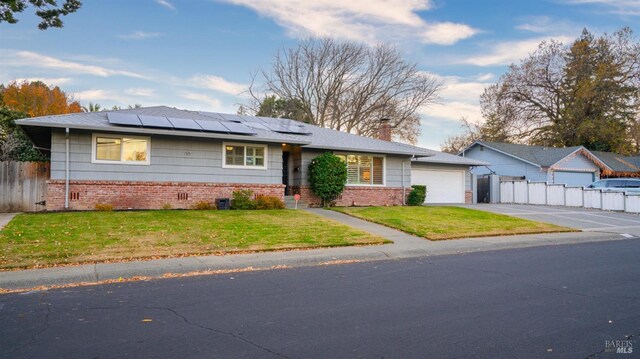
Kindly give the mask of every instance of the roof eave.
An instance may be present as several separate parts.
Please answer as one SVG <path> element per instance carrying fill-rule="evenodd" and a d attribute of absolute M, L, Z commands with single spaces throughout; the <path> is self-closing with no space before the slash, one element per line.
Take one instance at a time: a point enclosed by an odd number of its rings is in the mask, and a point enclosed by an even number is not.
<path fill-rule="evenodd" d="M 305 145 L 302 147 L 306 148 L 319 149 L 323 150 L 340 151 L 354 152 L 373 153 L 386 154 L 401 155 L 419 157 L 430 157 L 435 155 L 426 152 L 422 152 L 398 151 L 392 150 L 370 149 L 342 147 L 321 146 L 315 145 Z"/>

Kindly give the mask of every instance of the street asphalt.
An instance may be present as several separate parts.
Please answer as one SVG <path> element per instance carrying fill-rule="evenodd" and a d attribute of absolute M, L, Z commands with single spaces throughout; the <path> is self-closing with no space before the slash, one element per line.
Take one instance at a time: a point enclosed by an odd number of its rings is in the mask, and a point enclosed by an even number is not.
<path fill-rule="evenodd" d="M 145 281 L 0 295 L 0 358 L 414 358 L 634 358 L 640 353 L 640 245 L 636 239 L 571 245 L 562 245 L 396 260 Z M 606 353 L 606 341 L 629 340 L 633 354 Z"/>
<path fill-rule="evenodd" d="M 624 236 L 619 233 L 585 232 L 489 237 L 474 238 L 442 241 L 431 241 L 333 211 L 318 209 L 307 209 L 311 212 L 391 240 L 394 244 L 358 247 L 325 248 L 321 249 L 257 253 L 221 256 L 203 256 L 114 263 L 103 263 L 74 266 L 4 272 L 0 272 L 0 289 L 12 290 L 82 282 L 95 283 L 100 281 L 144 276 L 149 277 L 158 277 L 171 273 L 186 273 L 202 271 L 233 270 L 247 268 L 265 269 L 279 266 L 298 267 L 318 265 L 339 261 L 369 261 L 434 256 L 527 247 L 621 240 L 632 236 Z M 575 221 L 573 228 L 580 228 L 581 222 Z"/>

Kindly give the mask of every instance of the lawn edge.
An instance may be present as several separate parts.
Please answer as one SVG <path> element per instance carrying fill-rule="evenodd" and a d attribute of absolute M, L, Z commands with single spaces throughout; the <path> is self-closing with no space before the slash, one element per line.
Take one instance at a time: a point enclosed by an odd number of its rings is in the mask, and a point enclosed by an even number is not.
<path fill-rule="evenodd" d="M 395 243 L 392 241 L 381 237 L 382 241 L 378 243 L 335 244 L 304 247 L 279 248 L 259 250 L 229 251 L 217 254 L 221 252 L 206 252 L 182 254 L 149 256 L 131 258 L 115 259 L 110 259 L 99 261 L 85 261 L 57 264 L 38 266 L 25 266 L 15 267 L 8 269 L 0 268 L 0 273 L 16 272 L 26 270 L 54 268 L 72 267 L 76 266 L 96 264 L 102 264 L 121 263 L 141 261 L 150 261 L 164 259 L 170 259 L 196 257 L 203 256 L 213 256 L 222 257 L 235 255 L 263 253 L 280 252 L 305 251 L 311 250 L 337 248 L 346 247 L 361 247 L 376 246 Z"/>
<path fill-rule="evenodd" d="M 578 232 L 583 232 L 582 230 L 566 227 L 558 226 L 550 223 L 528 220 L 529 221 L 547 224 L 561 228 L 561 230 L 553 231 L 537 231 L 522 233 L 500 234 L 481 234 L 473 236 L 464 236 L 444 238 L 433 239 L 422 236 L 420 234 L 388 225 L 388 224 L 355 215 L 351 213 L 343 212 L 340 207 L 330 207 L 324 209 L 333 211 L 372 223 L 373 223 L 405 233 L 433 242 L 440 241 L 475 238 L 498 237 L 503 237 L 523 235 L 540 234 L 565 233 Z M 501 214 L 506 216 L 521 219 L 522 218 Z M 451 207 L 464 208 L 464 207 L 453 206 Z"/>

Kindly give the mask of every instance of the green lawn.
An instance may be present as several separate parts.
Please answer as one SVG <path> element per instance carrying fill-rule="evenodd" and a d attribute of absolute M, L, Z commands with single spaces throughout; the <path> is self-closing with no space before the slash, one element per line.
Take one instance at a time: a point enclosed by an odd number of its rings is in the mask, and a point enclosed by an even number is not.
<path fill-rule="evenodd" d="M 415 207 L 352 207 L 334 208 L 334 210 L 373 222 L 401 230 L 405 232 L 431 240 L 439 240 L 474 237 L 540 233 L 574 231 L 573 229 L 488 212 L 449 206 L 417 206 Z"/>
<path fill-rule="evenodd" d="M 69 264 L 202 254 L 219 254 L 250 251 L 262 251 L 385 243 L 384 239 L 323 218 L 304 211 L 286 210 L 265 210 L 261 211 L 148 211 L 116 212 L 76 212 L 17 215 L 0 233 L 0 270 Z"/>

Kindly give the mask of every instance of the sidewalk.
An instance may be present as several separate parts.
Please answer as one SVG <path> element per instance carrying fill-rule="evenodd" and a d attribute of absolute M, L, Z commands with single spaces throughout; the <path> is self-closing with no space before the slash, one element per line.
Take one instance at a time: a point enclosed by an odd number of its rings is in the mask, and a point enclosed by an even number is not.
<path fill-rule="evenodd" d="M 18 213 L 0 213 L 0 229 L 4 228 L 4 226 L 6 226 Z"/>
<path fill-rule="evenodd" d="M 629 239 L 618 234 L 587 232 L 488 237 L 441 241 L 430 241 L 383 226 L 362 220 L 333 211 L 318 209 L 306 209 L 311 212 L 392 240 L 393 244 L 357 247 L 343 247 L 322 249 L 256 253 L 222 256 L 210 256 L 190 257 L 116 263 L 92 264 L 76 266 L 26 270 L 10 272 L 0 272 L 0 289 L 16 289 L 84 282 L 95 282 L 112 279 L 138 277 L 158 277 L 170 273 L 186 273 L 200 271 L 238 269 L 250 268 L 257 269 L 267 269 L 278 266 L 298 267 L 320 265 L 338 261 L 349 261 L 353 260 L 366 261 L 435 256 L 505 249 Z"/>

